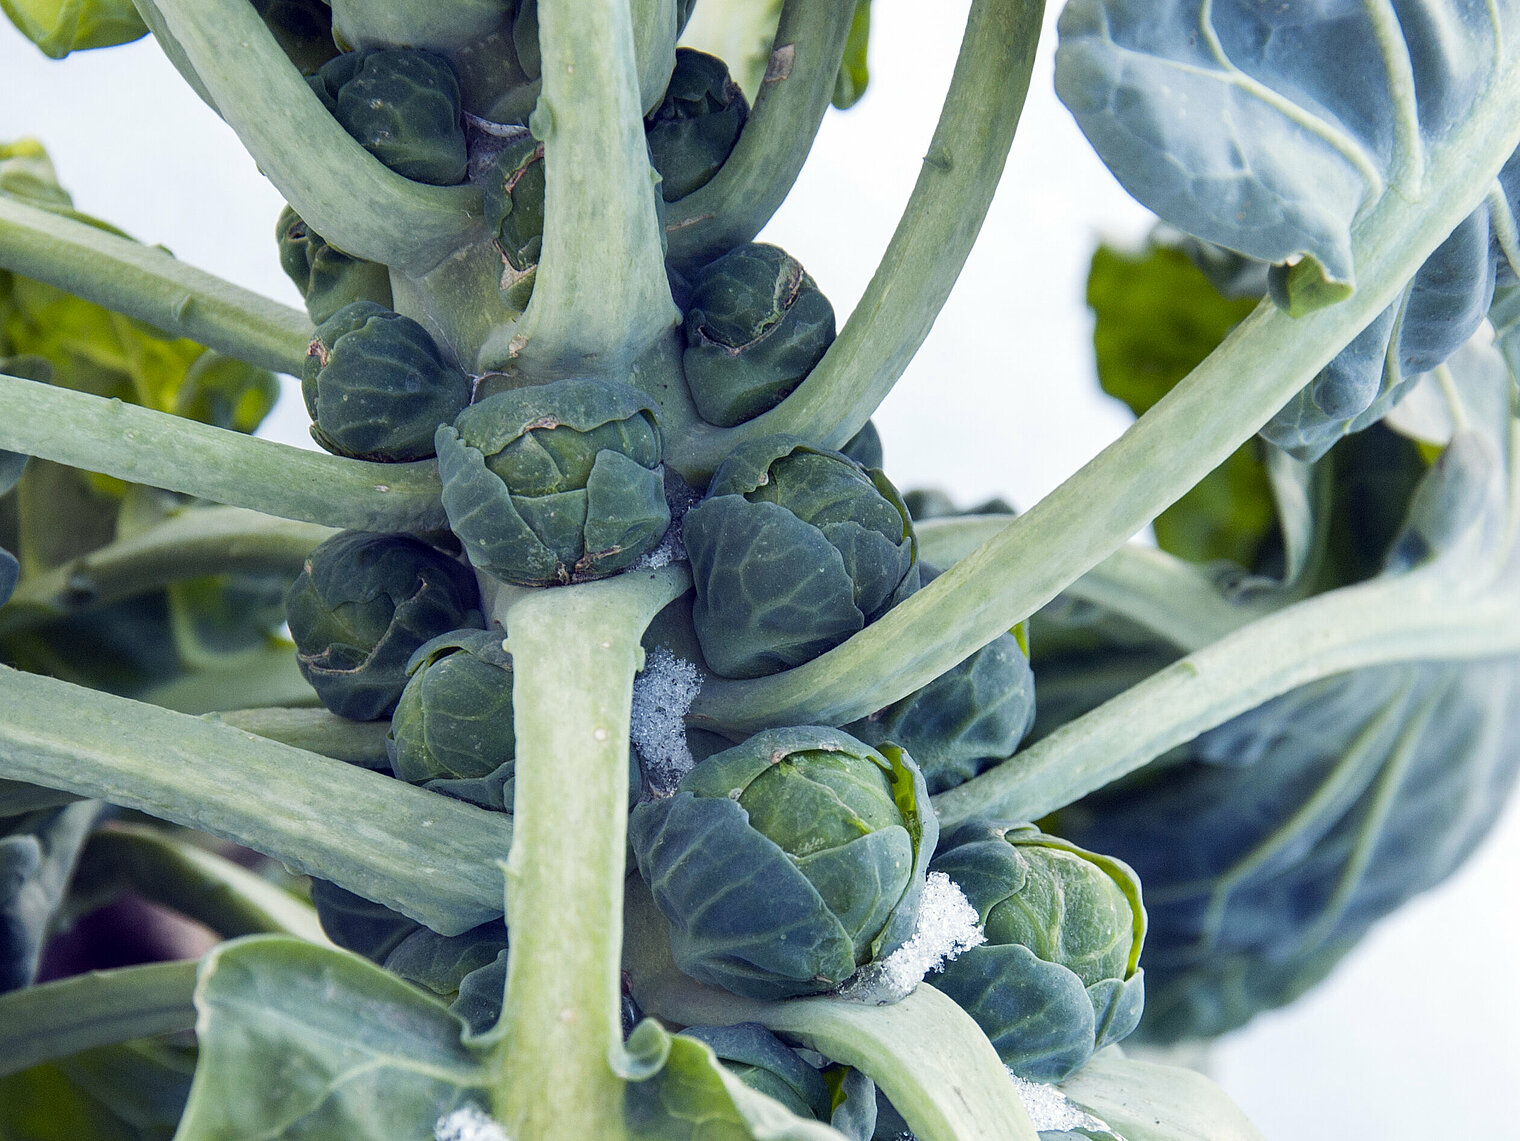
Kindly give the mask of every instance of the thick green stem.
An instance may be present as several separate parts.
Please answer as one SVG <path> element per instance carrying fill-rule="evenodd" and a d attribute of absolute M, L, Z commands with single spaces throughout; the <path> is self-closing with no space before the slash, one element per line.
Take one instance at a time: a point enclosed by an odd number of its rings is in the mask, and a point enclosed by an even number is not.
<path fill-rule="evenodd" d="M 668 285 L 642 118 L 632 24 L 627 0 L 561 0 L 538 7 L 543 90 L 531 124 L 545 146 L 546 195 L 543 246 L 529 307 L 518 325 L 513 344 L 522 368 L 537 376 L 601 374 L 617 377 L 679 319 Z"/>
<path fill-rule="evenodd" d="M 704 428 L 672 443 L 670 461 L 689 477 L 710 473 L 741 441 L 775 433 L 794 433 L 829 447 L 840 447 L 857 432 L 889 392 L 929 332 L 971 250 L 996 190 L 1025 100 L 1042 22 L 1043 0 L 975 0 L 949 90 L 914 191 L 873 278 L 833 345 L 799 388 L 777 408 L 733 429 Z"/>
<path fill-rule="evenodd" d="M 513 1141 L 551 1141 L 572 1137 L 614 1141 L 623 1136 L 622 1083 L 609 1062 L 621 1045 L 620 966 L 628 800 L 628 759 L 632 680 L 643 659 L 639 640 L 653 615 L 688 588 L 690 575 L 680 566 L 657 571 L 631 571 L 608 581 L 535 593 L 512 604 L 506 622 L 514 669 L 513 701 L 516 741 L 515 831 L 507 868 L 508 916 L 513 941 L 495 1061 L 495 1107 Z"/>
<path fill-rule="evenodd" d="M 1070 585 L 1062 593 L 1095 604 L 1135 622 L 1185 650 L 1194 650 L 1218 640 L 1246 623 L 1289 604 L 1295 598 L 1285 592 L 1265 590 L 1247 599 L 1231 599 L 1224 591 L 1225 576 L 1239 577 L 1238 569 L 1190 563 L 1152 547 L 1132 544 L 1122 547 Z M 936 567 L 947 567 L 961 561 L 1008 526 L 1012 517 L 1000 515 L 931 519 L 915 525 L 920 542 L 920 558 Z"/>
<path fill-rule="evenodd" d="M 0 447 L 88 470 L 294 520 L 371 531 L 430 531 L 446 528 L 436 461 L 388 465 L 338 457 L 264 440 L 111 399 L 0 375 Z"/>
<path fill-rule="evenodd" d="M 386 777 L 218 724 L 39 676 L 0 668 L 0 707 L 8 712 L 0 727 L 0 777 L 58 788 L 137 810 L 243 844 L 400 911 L 445 934 L 457 934 L 501 913 L 501 879 L 496 860 L 510 839 L 511 822 L 501 815 Z"/>
<path fill-rule="evenodd" d="M 74 884 L 89 891 L 113 883 L 134 889 L 142 895 L 204 925 L 226 939 L 251 934 L 287 934 L 313 942 L 328 943 L 313 908 L 257 874 L 213 852 L 150 826 L 114 823 L 94 833 L 86 844 Z"/>
<path fill-rule="evenodd" d="M 243 0 L 149 0 L 142 5 L 167 32 L 177 64 L 187 63 L 217 109 L 265 173 L 312 229 L 349 254 L 418 274 L 479 234 L 480 191 L 468 185 L 441 187 L 417 183 L 393 172 L 371 155 L 329 114 L 274 39 L 253 6 Z"/>
<path fill-rule="evenodd" d="M 329 528 L 286 520 L 239 508 L 188 508 L 146 531 L 109 544 L 44 573 L 25 578 L 0 613 L 0 632 L 59 618 L 163 588 L 173 582 L 209 575 L 240 571 L 288 573 L 293 579 L 309 551 L 333 533 Z"/>
<path fill-rule="evenodd" d="M 674 264 L 701 263 L 754 239 L 785 199 L 802 168 L 830 102 L 855 6 L 855 0 L 787 0 L 782 10 L 765 76 L 737 144 L 715 176 L 705 185 L 668 206 L 665 221 L 668 255 Z"/>
<path fill-rule="evenodd" d="M 1349 670 L 1397 662 L 1481 659 L 1520 652 L 1520 616 L 1509 588 L 1483 590 L 1465 600 L 1445 567 L 1432 569 L 1321 594 L 1263 618 L 1165 668 L 978 777 L 934 798 L 937 815 L 945 829 L 982 813 L 1033 821 L 1139 768 L 1158 755 L 1290 689 Z"/>
<path fill-rule="evenodd" d="M 307 315 L 180 262 L 161 247 L 149 247 L 78 220 L 29 205 L 13 198 L 0 197 L 0 267 L 45 283 L 178 336 L 185 337 L 233 357 L 274 371 L 299 375 L 314 330 Z"/>
<path fill-rule="evenodd" d="M 1326 363 L 1390 303 L 1433 250 L 1482 201 L 1503 161 L 1520 141 L 1520 120 L 1508 112 L 1520 95 L 1520 67 L 1512 68 L 1488 93 L 1488 104 L 1463 123 L 1432 154 L 1432 169 L 1444 173 L 1419 203 L 1390 192 L 1371 208 L 1352 234 L 1360 288 L 1346 301 L 1294 318 L 1265 301 L 1201 364 L 1097 457 L 967 558 L 838 648 L 798 668 L 755 681 L 709 681 L 692 708 L 695 715 L 738 730 L 815 721 L 839 724 L 867 715 L 926 684 L 1029 615 L 1124 543 L 1228 457 L 1313 378 Z"/>
<path fill-rule="evenodd" d="M 194 1029 L 196 1011 L 192 1003 L 197 964 L 189 961 L 143 965 L 85 974 L 16 991 L 0 997 L 0 1077 L 85 1050 L 149 1036 Z"/>
<path fill-rule="evenodd" d="M 205 715 L 207 719 L 221 722 L 258 736 L 363 768 L 386 771 L 390 768 L 386 745 L 389 728 L 389 721 L 359 722 L 340 717 L 322 708 L 263 707 L 222 711 Z"/>

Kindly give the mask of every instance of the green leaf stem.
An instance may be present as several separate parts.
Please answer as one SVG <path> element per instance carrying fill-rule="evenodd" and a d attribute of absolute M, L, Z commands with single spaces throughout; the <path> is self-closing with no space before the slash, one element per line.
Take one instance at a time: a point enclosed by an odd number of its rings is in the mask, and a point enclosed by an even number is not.
<path fill-rule="evenodd" d="M 1024 103 L 1041 27 L 1043 0 L 975 0 L 943 110 L 909 202 L 866 291 L 829 350 L 804 381 L 780 406 L 730 430 L 695 425 L 671 444 L 666 459 L 684 473 L 709 473 L 742 441 L 776 433 L 796 433 L 824 447 L 839 448 L 855 434 L 889 392 L 929 332 L 971 250 L 1002 173 Z"/>
<path fill-rule="evenodd" d="M 181 262 L 161 247 L 145 245 L 71 217 L 0 194 L 0 267 L 55 287 L 109 309 L 129 315 L 174 336 L 185 337 L 243 361 L 275 371 L 299 375 L 313 328 L 305 313 L 273 301 Z"/>
<path fill-rule="evenodd" d="M 43 573 L 25 577 L 0 615 L 0 633 L 33 623 L 55 619 L 143 594 L 186 579 L 237 571 L 285 573 L 294 578 L 308 552 L 333 533 L 330 528 L 276 518 L 243 508 L 193 507 L 182 510 L 149 529 L 118 540 Z"/>
<path fill-rule="evenodd" d="M 631 18 L 627 0 L 563 0 L 538 7 L 543 90 L 531 124 L 545 146 L 546 197 L 543 243 L 531 300 L 512 340 L 522 367 L 552 376 L 606 374 L 615 379 L 679 319 L 666 274 L 640 102 Z"/>
<path fill-rule="evenodd" d="M 51 1059 L 66 1057 L 86 1049 L 193 1028 L 195 1017 L 191 1001 L 197 964 L 187 961 L 151 964 L 83 974 L 18 990 L 0 997 L 0 1076 L 17 1073 Z"/>
<path fill-rule="evenodd" d="M 621 1043 L 621 937 L 628 801 L 628 758 L 632 681 L 644 658 L 639 641 L 654 615 L 689 588 L 689 573 L 679 565 L 655 571 L 632 571 L 605 581 L 535 592 L 520 598 L 505 612 L 508 642 L 513 659 L 513 705 L 516 752 L 513 844 L 507 864 L 508 921 L 513 933 L 498 1047 L 494 1054 L 496 1101 L 511 1137 L 594 1137 L 611 1141 L 624 1136 L 622 1082 L 609 1063 Z"/>
<path fill-rule="evenodd" d="M 320 708 L 294 708 L 277 706 L 220 711 L 205 716 L 255 735 L 365 768 L 387 771 L 391 768 L 385 745 L 390 723 L 386 720 L 363 722 L 346 719 Z"/>
<path fill-rule="evenodd" d="M 423 273 L 479 233 L 480 192 L 467 185 L 442 187 L 420 184 L 393 172 L 371 155 L 328 113 L 262 21 L 256 8 L 242 0 L 143 0 L 139 5 L 172 59 L 233 128 L 265 174 L 309 225 L 351 256 Z"/>
<path fill-rule="evenodd" d="M 0 374 L 0 447 L 80 468 L 295 520 L 370 531 L 433 531 L 446 527 L 436 463 L 384 464 L 338 457 L 255 438 L 149 409 Z"/>
<path fill-rule="evenodd" d="M 700 263 L 753 240 L 779 207 L 799 175 L 829 104 L 855 9 L 854 0 L 788 0 L 781 12 L 764 78 L 752 96 L 751 112 L 732 152 L 708 183 L 668 206 L 665 222 L 668 255 L 675 264 Z"/>
<path fill-rule="evenodd" d="M 1074 1104 L 1105 1122 L 1116 1134 L 1128 1141 L 1262 1141 L 1263 1136 L 1219 1087 L 1202 1074 L 1184 1067 L 1134 1061 L 1113 1050 L 1101 1052 L 1056 1088 Z"/>
<path fill-rule="evenodd" d="M 317 943 L 328 943 L 313 908 L 263 877 L 207 849 L 162 830 L 144 825 L 113 823 L 93 834 L 85 846 L 75 884 L 88 880 L 91 887 L 100 887 L 102 879 L 135 889 L 140 894 L 206 926 L 225 938 L 254 934 L 286 934 Z"/>
<path fill-rule="evenodd" d="M 501 881 L 496 862 L 511 840 L 511 821 L 498 814 L 373 773 L 220 725 L 42 677 L 0 668 L 0 704 L 9 712 L 0 730 L 0 776 L 96 797 L 241 843 L 407 914 L 445 934 L 456 934 L 501 913 Z"/>

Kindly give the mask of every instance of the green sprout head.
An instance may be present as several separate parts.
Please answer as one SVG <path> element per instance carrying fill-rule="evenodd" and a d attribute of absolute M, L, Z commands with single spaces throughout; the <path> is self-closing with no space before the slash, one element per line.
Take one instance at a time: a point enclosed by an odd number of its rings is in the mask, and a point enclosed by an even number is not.
<path fill-rule="evenodd" d="M 1012 755 L 1032 725 L 1035 713 L 1033 675 L 1027 658 L 1014 637 L 1005 633 L 919 690 L 844 728 L 874 746 L 890 741 L 908 750 L 920 764 L 932 795 L 953 788 Z"/>
<path fill-rule="evenodd" d="M 504 301 L 515 308 L 524 309 L 531 293 L 537 264 L 542 250 L 546 183 L 543 145 L 527 132 L 507 144 L 497 157 L 486 181 L 484 203 L 485 215 L 505 263 L 500 286 Z"/>
<path fill-rule="evenodd" d="M 1099 1048 L 1121 1040 L 1137 1026 L 1143 1007 L 1143 974 L 1138 965 L 1147 923 L 1137 876 L 1121 861 L 1092 853 L 1028 825 L 1007 826 L 975 820 L 951 832 L 930 869 L 949 875 L 982 917 L 987 943 L 969 950 L 947 965 L 935 985 L 974 1016 L 1009 1068 L 1028 1081 L 1059 1081 L 1076 1070 Z"/>
<path fill-rule="evenodd" d="M 501 631 L 466 629 L 442 635 L 421 646 L 407 664 L 409 678 L 392 717 L 387 747 L 394 774 L 403 780 L 500 809 L 507 805 L 500 788 L 515 774 L 515 752 L 511 657 L 504 649 Z"/>
<path fill-rule="evenodd" d="M 662 103 L 647 117 L 646 128 L 652 163 L 661 176 L 664 201 L 673 202 L 688 195 L 710 181 L 731 154 L 748 115 L 748 104 L 721 59 L 689 48 L 677 48 L 674 68 Z"/>
<path fill-rule="evenodd" d="M 808 375 L 836 337 L 833 308 L 797 261 L 775 246 L 753 243 L 734 249 L 700 272 L 693 282 L 685 319 L 684 371 L 693 400 L 704 420 L 719 426 L 730 427 L 774 408 Z"/>
<path fill-rule="evenodd" d="M 281 211 L 276 228 L 281 266 L 305 299 L 308 313 L 314 323 L 320 325 L 345 306 L 355 301 L 370 301 L 390 309 L 392 298 L 388 268 L 379 263 L 353 258 L 332 246 L 320 235 L 314 232 L 288 205 Z"/>
<path fill-rule="evenodd" d="M 432 52 L 403 48 L 345 53 L 327 62 L 308 80 L 315 92 L 346 131 L 385 165 L 406 178 L 439 186 L 462 183 L 467 171 L 466 142 L 461 119 L 461 98 L 458 80 L 448 60 Z"/>
<path fill-rule="evenodd" d="M 791 436 L 771 436 L 742 445 L 718 468 L 705 499 L 684 516 L 683 531 L 695 582 L 694 624 L 706 661 L 720 675 L 738 678 L 761 676 L 803 663 L 838 645 L 918 587 L 916 545 L 907 511 L 894 488 L 879 471 L 868 471 L 839 453 L 819 449 Z"/>
<path fill-rule="evenodd" d="M 340 455 L 389 462 L 419 460 L 434 454 L 434 437 L 439 424 L 449 422 L 470 402 L 471 380 L 443 357 L 429 333 L 418 323 L 369 301 L 358 301 L 344 307 L 318 327 L 303 368 L 302 393 L 313 420 L 312 435 L 325 449 Z"/>
<path fill-rule="evenodd" d="M 330 711 L 358 721 L 389 715 L 405 687 L 407 661 L 423 643 L 447 631 L 480 623 L 477 586 L 468 570 L 460 563 L 410 536 L 348 531 L 330 538 L 313 550 L 286 597 L 287 622 L 296 645 L 299 669 Z"/>
<path fill-rule="evenodd" d="M 677 966 L 690 976 L 748 997 L 768 999 L 823 992 L 840 985 L 866 963 L 890 954 L 913 934 L 927 861 L 939 832 L 920 771 L 905 753 L 889 746 L 880 752 L 837 730 L 818 726 L 765 731 L 698 764 L 680 783 L 674 796 L 638 805 L 630 820 L 630 836 L 637 862 L 657 905 L 672 925 L 672 949 Z"/>
<path fill-rule="evenodd" d="M 638 390 L 610 382 L 576 378 L 496 394 L 462 411 L 453 425 L 440 426 L 436 436 L 445 509 L 474 566 L 511 583 L 542 586 L 597 579 L 628 568 L 658 544 L 671 520 L 663 488 L 662 443 L 652 406 Z"/>

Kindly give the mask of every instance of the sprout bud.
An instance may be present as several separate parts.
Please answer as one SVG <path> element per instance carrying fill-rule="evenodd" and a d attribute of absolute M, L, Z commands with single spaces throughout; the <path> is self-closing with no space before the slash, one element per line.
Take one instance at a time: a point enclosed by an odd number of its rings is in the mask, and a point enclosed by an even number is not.
<path fill-rule="evenodd" d="M 702 270 L 694 281 L 684 325 L 686 346 L 682 359 L 688 386 L 699 413 L 711 424 L 732 427 L 775 407 L 808 375 L 836 337 L 833 308 L 797 261 L 775 246 L 753 243 L 735 249 Z"/>
<path fill-rule="evenodd" d="M 822 992 L 840 985 L 862 965 L 890 954 L 913 934 L 928 859 L 938 831 L 921 773 L 905 752 L 889 745 L 879 752 L 833 728 L 803 727 L 765 731 L 698 764 L 681 782 L 673 797 L 639 804 L 630 818 L 630 837 L 639 867 L 658 907 L 672 925 L 672 950 L 677 966 L 688 975 L 748 997 L 770 999 Z"/>
<path fill-rule="evenodd" d="M 916 545 L 906 509 L 896 491 L 880 472 L 868 472 L 839 453 L 817 449 L 793 437 L 775 436 L 743 444 L 720 466 L 703 501 L 686 513 L 682 535 L 691 561 L 696 595 L 692 618 L 707 663 L 717 674 L 737 678 L 761 676 L 803 663 L 838 645 L 918 587 Z"/>
<path fill-rule="evenodd" d="M 988 942 L 967 951 L 946 966 L 935 985 L 967 1010 L 985 1031 L 1007 1067 L 1027 1081 L 1060 1081 L 1078 1068 L 1098 1049 L 1121 1040 L 1136 1027 L 1143 1008 L 1143 974 L 1138 965 L 1147 922 L 1137 876 L 1121 861 L 1092 853 L 1028 825 L 1003 826 L 976 820 L 951 832 L 930 869 L 947 874 L 963 891 L 982 919 Z"/>
<path fill-rule="evenodd" d="M 428 332 L 419 323 L 366 300 L 347 304 L 319 327 L 303 369 L 302 393 L 313 420 L 312 436 L 321 446 L 339 455 L 389 462 L 420 460 L 434 454 L 434 437 L 439 424 L 451 421 L 469 402 L 472 384 L 467 376 L 445 360 Z"/>
<path fill-rule="evenodd" d="M 732 152 L 748 115 L 748 104 L 722 59 L 685 47 L 676 50 L 675 65 L 663 101 L 646 119 L 646 129 L 652 164 L 661 176 L 663 201 L 672 202 L 687 196 L 711 180 Z"/>
<path fill-rule="evenodd" d="M 461 119 L 461 98 L 458 80 L 448 60 L 432 52 L 398 48 L 344 53 L 327 62 L 308 80 L 315 92 L 347 132 L 390 169 L 408 179 L 436 185 L 454 185 L 463 181 L 467 171 L 466 142 Z"/>
<path fill-rule="evenodd" d="M 327 243 L 288 206 L 280 214 L 276 229 L 281 266 L 302 295 L 312 321 L 319 326 L 346 305 L 358 301 L 370 301 L 387 308 L 391 308 L 392 298 L 388 268 L 381 264 L 351 257 Z"/>
<path fill-rule="evenodd" d="M 389 715 L 405 687 L 407 661 L 424 642 L 450 630 L 481 623 L 476 584 L 465 566 L 410 536 L 345 531 L 325 541 L 312 551 L 286 596 L 286 613 L 301 672 L 330 711 L 355 720 L 369 720 Z"/>
<path fill-rule="evenodd" d="M 461 412 L 454 424 L 441 426 L 436 435 L 445 510 L 473 565 L 504 580 L 522 585 L 545 586 L 596 579 L 626 569 L 659 544 L 671 518 L 663 489 L 662 444 L 652 404 L 634 388 L 609 382 L 574 378 L 495 394 Z"/>

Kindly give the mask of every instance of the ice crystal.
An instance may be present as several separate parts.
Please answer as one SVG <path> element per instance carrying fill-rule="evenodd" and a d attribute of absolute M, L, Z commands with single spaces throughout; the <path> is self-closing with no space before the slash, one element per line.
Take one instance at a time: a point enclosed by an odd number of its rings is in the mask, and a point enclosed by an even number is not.
<path fill-rule="evenodd" d="M 907 996 L 928 973 L 967 950 L 986 941 L 978 915 L 957 885 L 945 873 L 929 873 L 920 899 L 918 919 L 913 936 L 885 959 L 862 968 L 841 992 L 848 998 L 880 1004 L 895 1002 Z"/>
<path fill-rule="evenodd" d="M 696 666 L 660 646 L 648 654 L 644 669 L 633 682 L 631 732 L 632 740 L 652 789 L 657 793 L 668 794 L 694 765 L 694 759 L 687 742 L 684 719 L 701 686 L 701 676 Z"/>
<path fill-rule="evenodd" d="M 435 1141 L 511 1141 L 499 1124 L 476 1105 L 467 1104 L 439 1119 L 435 1125 Z"/>
<path fill-rule="evenodd" d="M 1054 1085 L 1029 1081 L 1021 1078 L 1009 1070 L 1009 1076 L 1032 1123 L 1037 1131 L 1065 1131 L 1082 1130 L 1118 1138 L 1106 1123 L 1076 1106 Z"/>

